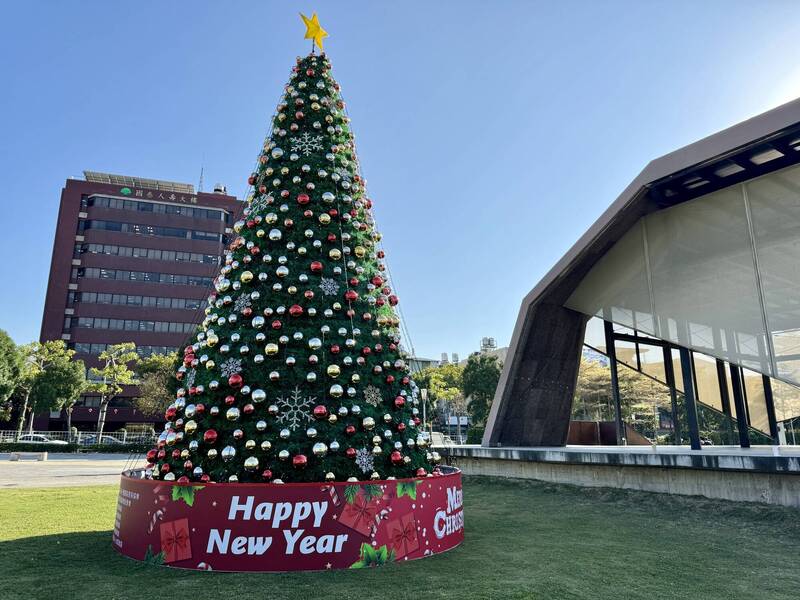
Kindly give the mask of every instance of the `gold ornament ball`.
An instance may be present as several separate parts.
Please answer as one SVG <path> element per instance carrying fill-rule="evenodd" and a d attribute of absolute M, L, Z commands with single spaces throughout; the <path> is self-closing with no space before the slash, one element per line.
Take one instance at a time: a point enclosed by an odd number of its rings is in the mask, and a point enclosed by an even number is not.
<path fill-rule="evenodd" d="M 261 450 L 266 452 L 270 450 L 271 450 L 272 446 L 271 442 L 267 440 L 264 440 L 261 444 Z"/>
<path fill-rule="evenodd" d="M 278 458 L 283 461 L 285 461 L 289 459 L 290 455 L 288 451 L 286 450 L 281 450 L 278 455 Z"/>
<path fill-rule="evenodd" d="M 327 375 L 334 378 L 339 376 L 341 372 L 341 370 L 339 366 L 335 364 L 332 364 L 327 367 Z"/>
<path fill-rule="evenodd" d="M 252 281 L 253 277 L 254 277 L 252 272 L 248 270 L 243 272 L 240 275 L 240 281 L 243 283 L 248 283 Z"/>
<path fill-rule="evenodd" d="M 265 346 L 265 353 L 269 356 L 273 356 L 277 354 L 279 350 L 279 348 L 277 344 L 274 343 L 270 343 Z"/>
<path fill-rule="evenodd" d="M 375 420 L 371 417 L 365 417 L 362 421 L 362 425 L 364 429 L 369 430 L 373 429 L 375 425 Z"/>
<path fill-rule="evenodd" d="M 255 449 L 256 445 L 256 444 L 255 440 L 250 439 L 246 441 L 245 446 L 246 450 L 251 450 Z"/>
<path fill-rule="evenodd" d="M 187 434 L 191 434 L 195 432 L 197 428 L 197 424 L 194 420 L 190 420 L 185 423 L 184 428 L 184 429 Z"/>
<path fill-rule="evenodd" d="M 335 476 L 333 472 L 327 472 L 325 476 L 326 481 L 335 481 Z"/>
<path fill-rule="evenodd" d="M 259 461 L 257 457 L 251 456 L 244 460 L 244 468 L 248 471 L 255 471 L 259 466 Z"/>

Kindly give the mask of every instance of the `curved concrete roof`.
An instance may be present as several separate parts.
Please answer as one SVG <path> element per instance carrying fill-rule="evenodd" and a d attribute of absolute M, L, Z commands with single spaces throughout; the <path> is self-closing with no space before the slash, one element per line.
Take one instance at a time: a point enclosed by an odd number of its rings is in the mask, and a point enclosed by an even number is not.
<path fill-rule="evenodd" d="M 483 445 L 494 445 L 499 415 L 503 415 L 505 404 L 514 402 L 513 385 L 524 343 L 528 338 L 523 335 L 532 308 L 541 303 L 562 305 L 577 284 L 602 255 L 609 249 L 630 226 L 647 213 L 780 168 L 800 162 L 800 98 L 754 117 L 651 161 L 593 224 L 523 299 L 483 439 Z M 768 159 L 762 163 L 761 155 Z"/>

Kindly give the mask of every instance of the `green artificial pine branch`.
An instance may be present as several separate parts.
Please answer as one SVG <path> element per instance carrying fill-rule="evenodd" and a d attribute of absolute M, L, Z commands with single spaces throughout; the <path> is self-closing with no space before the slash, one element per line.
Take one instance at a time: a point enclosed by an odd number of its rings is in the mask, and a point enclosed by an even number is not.
<path fill-rule="evenodd" d="M 185 485 L 192 482 L 353 481 L 411 477 L 432 472 L 424 439 L 419 436 L 419 412 L 406 360 L 401 351 L 396 297 L 387 278 L 385 256 L 358 161 L 349 119 L 325 54 L 298 59 L 249 182 L 253 186 L 242 218 L 234 223 L 222 267 L 207 302 L 204 319 L 176 365 L 175 397 L 166 412 L 167 426 L 147 458 L 152 464 L 151 476 Z M 191 504 L 195 499 L 189 490 L 173 490 L 173 498 Z M 380 495 L 380 488 L 367 485 L 363 492 L 368 500 Z M 356 497 L 345 489 L 348 503 Z"/>

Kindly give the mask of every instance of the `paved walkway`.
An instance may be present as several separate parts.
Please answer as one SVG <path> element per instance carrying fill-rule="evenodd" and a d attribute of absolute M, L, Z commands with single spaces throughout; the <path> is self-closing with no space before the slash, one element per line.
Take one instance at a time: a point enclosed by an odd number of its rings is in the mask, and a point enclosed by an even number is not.
<path fill-rule="evenodd" d="M 123 470 L 144 465 L 143 454 L 131 458 L 126 454 L 68 454 L 50 453 L 47 461 L 38 461 L 34 459 L 24 459 L 17 462 L 9 461 L 9 453 L 0 453 L 0 490 L 5 489 L 27 487 L 58 487 L 114 484 L 118 484 L 120 474 Z"/>

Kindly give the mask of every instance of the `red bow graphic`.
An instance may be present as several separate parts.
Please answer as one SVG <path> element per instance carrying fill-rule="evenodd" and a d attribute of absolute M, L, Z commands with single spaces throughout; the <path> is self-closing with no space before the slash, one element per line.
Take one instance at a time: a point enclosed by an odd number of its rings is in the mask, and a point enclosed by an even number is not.
<path fill-rule="evenodd" d="M 358 523 L 362 518 L 368 521 L 374 517 L 375 509 L 368 503 L 357 496 L 351 510 L 355 513 L 354 515 L 354 523 Z"/>
<path fill-rule="evenodd" d="M 415 526 L 413 520 L 408 522 L 405 526 L 400 525 L 399 527 L 393 529 L 391 533 L 391 538 L 394 547 L 402 546 L 406 551 L 408 544 L 416 540 Z"/>
<path fill-rule="evenodd" d="M 170 554 L 176 546 L 180 551 L 186 548 L 188 540 L 188 533 L 183 529 L 175 530 L 167 533 L 163 542 L 163 549 L 166 554 Z"/>

